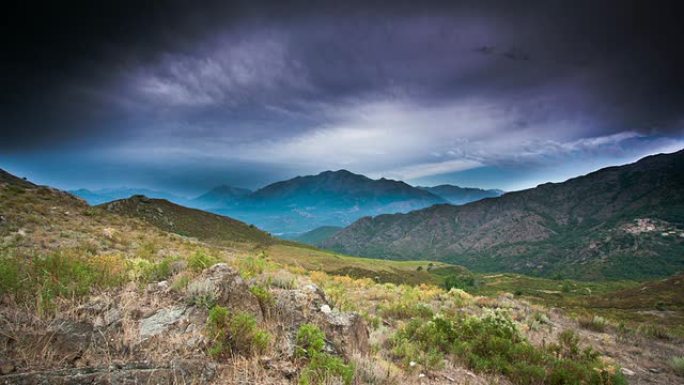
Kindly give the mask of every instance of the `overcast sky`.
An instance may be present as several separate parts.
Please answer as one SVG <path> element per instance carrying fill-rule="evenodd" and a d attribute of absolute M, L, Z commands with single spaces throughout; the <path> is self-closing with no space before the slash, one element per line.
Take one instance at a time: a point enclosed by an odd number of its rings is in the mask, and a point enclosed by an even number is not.
<path fill-rule="evenodd" d="M 65 188 L 131 186 L 152 187 L 191 195 L 221 183 L 252 188 L 285 178 L 339 168 L 376 177 L 402 179 L 415 184 L 445 183 L 512 190 L 565 179 L 608 165 L 627 163 L 649 154 L 684 148 L 684 25 L 676 1 L 404 1 L 269 2 L 249 1 L 140 1 L 23 3 L 23 8 L 6 15 L 2 59 L 0 167 L 43 183 Z"/>

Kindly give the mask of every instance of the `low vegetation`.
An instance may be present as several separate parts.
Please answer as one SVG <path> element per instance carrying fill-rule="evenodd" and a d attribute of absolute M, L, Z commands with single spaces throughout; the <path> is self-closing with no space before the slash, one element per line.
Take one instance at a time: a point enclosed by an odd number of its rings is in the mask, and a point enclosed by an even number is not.
<path fill-rule="evenodd" d="M 670 364 L 672 368 L 676 374 L 682 377 L 684 377 L 684 357 L 673 357 L 671 360 Z"/>
<path fill-rule="evenodd" d="M 583 328 L 597 332 L 603 332 L 607 329 L 608 325 L 608 321 L 604 318 L 600 316 L 594 315 L 587 315 L 581 316 L 578 320 L 578 324 Z"/>
<path fill-rule="evenodd" d="M 259 354 L 266 351 L 272 338 L 270 334 L 259 327 L 255 318 L 252 314 L 241 312 L 233 314 L 226 308 L 221 306 L 215 306 L 210 310 L 206 325 L 206 331 L 211 345 L 208 350 L 208 354 L 215 358 L 225 357 L 229 353 L 248 355 Z"/>
<path fill-rule="evenodd" d="M 598 354 L 589 348 L 583 350 L 579 348 L 577 336 L 570 330 L 561 333 L 558 344 L 552 344 L 545 348 L 539 348 L 532 345 L 524 339 L 517 329 L 513 321 L 503 312 L 495 312 L 482 317 L 451 317 L 435 316 L 430 321 L 412 320 L 395 334 L 389 342 L 393 353 L 408 367 L 415 363 L 428 370 L 433 370 L 442 367 L 446 355 L 452 355 L 463 361 L 468 367 L 478 372 L 497 373 L 507 376 L 516 384 L 622 384 L 626 383 L 621 374 L 613 368 L 607 367 L 598 360 Z"/>
<path fill-rule="evenodd" d="M 295 355 L 306 362 L 306 366 L 302 370 L 299 379 L 299 385 L 311 385 L 327 383 L 326 381 L 337 379 L 348 385 L 352 383 L 354 376 L 354 368 L 352 364 L 347 364 L 340 358 L 324 352 L 325 344 L 325 335 L 317 326 L 310 324 L 304 324 L 298 329 L 296 340 Z"/>

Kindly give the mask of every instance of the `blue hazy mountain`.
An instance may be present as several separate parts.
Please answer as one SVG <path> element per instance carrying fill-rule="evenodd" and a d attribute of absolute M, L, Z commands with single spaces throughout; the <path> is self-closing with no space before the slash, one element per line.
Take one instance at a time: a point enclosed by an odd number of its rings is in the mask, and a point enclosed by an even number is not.
<path fill-rule="evenodd" d="M 178 204 L 188 204 L 188 199 L 172 193 L 144 188 L 122 187 L 120 188 L 110 188 L 93 190 L 85 189 L 70 190 L 69 193 L 83 199 L 92 205 L 98 205 L 103 203 L 126 198 L 136 195 L 143 195 L 150 198 L 165 199 Z"/>
<path fill-rule="evenodd" d="M 486 198 L 498 197 L 504 193 L 504 191 L 496 189 L 491 189 L 487 190 L 478 188 L 468 187 L 462 187 L 446 184 L 445 184 L 432 187 L 418 186 L 418 188 L 432 193 L 441 197 L 451 204 L 458 205 L 464 204 Z"/>
<path fill-rule="evenodd" d="M 409 185 L 403 182 L 384 178 L 376 180 L 344 170 L 326 171 L 316 175 L 301 176 L 271 184 L 249 194 L 224 200 L 225 207 L 204 207 L 218 213 L 231 216 L 255 225 L 265 230 L 278 234 L 288 233 L 293 234 L 305 232 L 321 226 L 345 226 L 364 216 L 391 213 L 403 213 L 441 203 L 446 203 L 446 200 L 430 192 Z"/>

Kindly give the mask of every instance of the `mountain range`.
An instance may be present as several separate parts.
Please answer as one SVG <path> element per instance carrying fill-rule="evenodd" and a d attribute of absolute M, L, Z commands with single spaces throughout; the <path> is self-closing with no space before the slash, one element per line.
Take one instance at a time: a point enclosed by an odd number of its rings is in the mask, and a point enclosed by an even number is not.
<path fill-rule="evenodd" d="M 478 188 L 454 186 L 453 185 L 444 184 L 432 187 L 418 186 L 417 188 L 424 190 L 441 197 L 451 204 L 459 205 L 479 200 L 484 198 L 497 197 L 503 194 L 504 191 L 497 189 L 493 189 L 487 190 Z"/>
<path fill-rule="evenodd" d="M 320 243 L 323 247 L 340 252 L 369 257 L 393 259 L 428 259 L 460 264 L 477 271 L 509 271 L 540 275 L 557 275 L 590 279 L 594 277 L 639 278 L 669 275 L 684 270 L 684 150 L 676 153 L 650 156 L 630 165 L 607 168 L 560 183 L 546 183 L 531 189 L 508 193 L 496 198 L 489 198 L 459 206 L 441 204 L 404 214 L 364 217 Z"/>
<path fill-rule="evenodd" d="M 84 188 L 68 191 L 69 193 L 85 200 L 92 205 L 98 205 L 103 203 L 126 198 L 136 195 L 143 195 L 151 198 L 164 199 L 175 202 L 179 204 L 188 204 L 188 199 L 187 198 L 168 192 L 144 188 L 124 187 L 119 188 L 110 188 L 93 190 Z"/>
<path fill-rule="evenodd" d="M 139 195 L 167 200 L 182 205 L 233 217 L 284 237 L 291 238 L 323 226 L 343 227 L 364 216 L 392 213 L 403 213 L 441 203 L 451 203 L 458 204 L 501 194 L 500 190 L 486 190 L 446 185 L 434 187 L 414 187 L 403 182 L 381 178 L 376 180 L 344 170 L 322 172 L 316 175 L 300 176 L 268 185 L 255 191 L 237 187 L 221 185 L 193 199 L 153 190 L 128 188 L 95 190 L 79 189 L 70 192 L 95 205 Z"/>

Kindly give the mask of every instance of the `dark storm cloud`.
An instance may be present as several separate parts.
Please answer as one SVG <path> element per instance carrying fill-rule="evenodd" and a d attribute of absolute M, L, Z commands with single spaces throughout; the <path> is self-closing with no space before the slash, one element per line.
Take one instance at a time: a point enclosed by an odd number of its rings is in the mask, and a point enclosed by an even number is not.
<path fill-rule="evenodd" d="M 661 148 L 666 137 L 680 137 L 684 123 L 684 58 L 681 47 L 684 35 L 677 1 L 538 1 L 392 1 L 311 2 L 211 1 L 200 4 L 184 1 L 49 2 L 43 5 L 25 3 L 6 17 L 1 68 L 2 83 L 0 151 L 29 156 L 28 152 L 62 148 L 69 152 L 93 148 L 104 157 L 131 159 L 144 175 L 156 175 L 155 162 L 169 162 L 179 169 L 192 168 L 209 161 L 251 165 L 263 171 L 269 167 L 262 157 L 302 172 L 322 167 L 364 166 L 362 171 L 415 178 L 479 166 L 542 162 L 549 154 L 561 150 L 571 154 L 613 151 L 631 155 Z M 621 143 L 630 148 L 650 143 L 649 150 L 623 150 Z M 636 140 L 649 135 L 656 139 Z"/>

